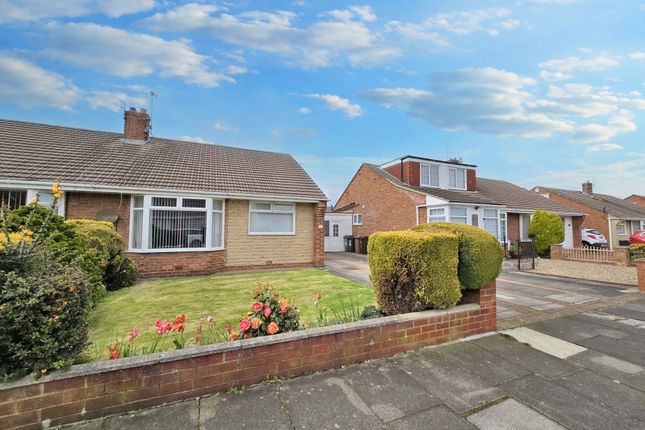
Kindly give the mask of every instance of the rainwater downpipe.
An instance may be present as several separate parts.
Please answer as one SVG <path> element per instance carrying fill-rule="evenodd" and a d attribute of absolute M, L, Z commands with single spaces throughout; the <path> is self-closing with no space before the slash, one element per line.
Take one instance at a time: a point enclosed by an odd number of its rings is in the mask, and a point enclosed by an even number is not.
<path fill-rule="evenodd" d="M 609 241 L 609 249 L 613 251 L 613 247 L 612 230 L 611 217 L 608 214 L 608 223 Z"/>

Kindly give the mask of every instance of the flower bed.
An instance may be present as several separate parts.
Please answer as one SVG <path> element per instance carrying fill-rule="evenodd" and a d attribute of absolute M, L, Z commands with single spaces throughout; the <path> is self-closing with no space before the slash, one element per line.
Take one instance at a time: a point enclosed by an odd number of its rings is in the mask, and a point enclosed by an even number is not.
<path fill-rule="evenodd" d="M 74 366 L 67 371 L 55 372 L 36 381 L 29 377 L 9 384 L 0 385 L 0 429 L 37 429 L 110 415 L 200 396 L 226 390 L 231 387 L 253 384 L 275 377 L 291 377 L 307 373 L 389 356 L 403 352 L 495 330 L 496 318 L 495 281 L 480 290 L 466 291 L 461 304 L 448 310 L 437 310 L 397 315 L 326 327 L 322 327 L 191 348 Z"/>

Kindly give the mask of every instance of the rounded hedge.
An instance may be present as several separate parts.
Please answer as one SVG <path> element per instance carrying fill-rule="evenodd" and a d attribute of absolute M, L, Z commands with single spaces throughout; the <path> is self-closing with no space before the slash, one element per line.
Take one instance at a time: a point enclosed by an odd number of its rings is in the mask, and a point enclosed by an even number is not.
<path fill-rule="evenodd" d="M 563 243 L 565 237 L 564 224 L 562 220 L 556 213 L 539 210 L 536 210 L 530 222 L 528 230 L 528 235 L 533 241 L 539 255 L 544 255 L 548 254 L 551 245 Z"/>
<path fill-rule="evenodd" d="M 479 289 L 498 277 L 501 272 L 505 253 L 503 248 L 493 235 L 478 227 L 458 223 L 438 222 L 415 226 L 411 230 L 416 232 L 437 233 L 452 233 L 458 236 L 459 259 L 458 272 L 459 281 L 462 289 Z"/>
<path fill-rule="evenodd" d="M 444 309 L 456 305 L 461 297 L 459 282 L 457 275 L 458 259 L 458 236 L 450 233 L 441 233 L 433 234 L 409 231 L 377 232 L 370 236 L 368 244 L 368 256 L 371 279 L 379 307 L 388 315 L 418 311 L 431 308 Z"/>

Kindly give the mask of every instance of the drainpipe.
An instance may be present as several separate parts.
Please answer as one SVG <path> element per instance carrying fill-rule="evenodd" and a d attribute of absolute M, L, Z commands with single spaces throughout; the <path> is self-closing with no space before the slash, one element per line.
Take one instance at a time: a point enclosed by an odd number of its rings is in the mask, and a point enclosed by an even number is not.
<path fill-rule="evenodd" d="M 612 217 L 608 216 L 608 223 L 609 241 L 609 249 L 612 250 L 613 250 L 613 246 L 612 231 L 611 218 Z"/>

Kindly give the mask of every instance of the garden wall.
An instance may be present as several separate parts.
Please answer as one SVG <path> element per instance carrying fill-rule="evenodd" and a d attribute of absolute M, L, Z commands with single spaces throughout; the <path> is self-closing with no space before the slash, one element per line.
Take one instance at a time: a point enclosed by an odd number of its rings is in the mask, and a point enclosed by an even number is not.
<path fill-rule="evenodd" d="M 290 377 L 383 357 L 496 330 L 496 287 L 495 280 L 480 290 L 466 292 L 462 304 L 449 310 L 419 312 L 293 332 L 277 335 L 141 356 L 74 366 L 66 372 L 56 372 L 38 381 L 28 378 L 0 386 L 0 429 L 38 429 L 145 408 L 222 391 L 234 386 L 250 385 L 275 377 Z"/>

